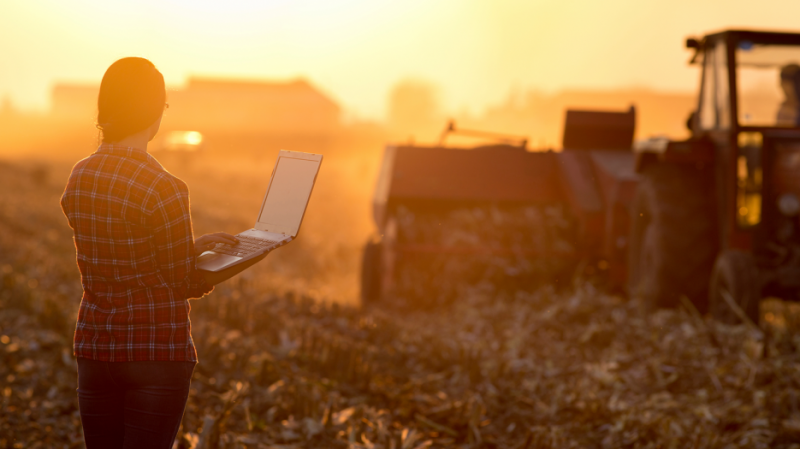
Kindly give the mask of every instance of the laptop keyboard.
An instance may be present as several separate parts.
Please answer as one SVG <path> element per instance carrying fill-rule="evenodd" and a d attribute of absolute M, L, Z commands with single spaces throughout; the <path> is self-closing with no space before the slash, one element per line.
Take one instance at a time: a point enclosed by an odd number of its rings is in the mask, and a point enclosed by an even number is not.
<path fill-rule="evenodd" d="M 237 235 L 236 237 L 239 241 L 239 243 L 233 246 L 226 244 L 218 243 L 212 251 L 217 253 L 235 256 L 244 257 L 256 252 L 259 252 L 273 246 L 278 242 L 270 240 L 257 238 L 250 236 Z"/>

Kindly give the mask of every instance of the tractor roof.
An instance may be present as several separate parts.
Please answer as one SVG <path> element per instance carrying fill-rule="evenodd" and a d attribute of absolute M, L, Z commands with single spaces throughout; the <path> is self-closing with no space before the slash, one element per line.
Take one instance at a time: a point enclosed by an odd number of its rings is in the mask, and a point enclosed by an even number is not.
<path fill-rule="evenodd" d="M 724 39 L 729 36 L 739 40 L 747 40 L 760 43 L 783 44 L 791 45 L 792 44 L 800 44 L 800 33 L 796 32 L 762 31 L 746 30 L 725 30 L 714 33 L 707 34 L 702 40 L 715 40 Z"/>
<path fill-rule="evenodd" d="M 700 40 L 692 38 L 687 39 L 686 44 L 688 48 L 694 48 L 696 52 L 690 61 L 692 64 L 702 62 L 702 50 L 707 43 L 722 41 L 749 42 L 749 44 L 770 45 L 777 45 L 800 46 L 800 33 L 796 32 L 764 31 L 760 31 L 736 29 L 731 29 L 708 34 Z"/>

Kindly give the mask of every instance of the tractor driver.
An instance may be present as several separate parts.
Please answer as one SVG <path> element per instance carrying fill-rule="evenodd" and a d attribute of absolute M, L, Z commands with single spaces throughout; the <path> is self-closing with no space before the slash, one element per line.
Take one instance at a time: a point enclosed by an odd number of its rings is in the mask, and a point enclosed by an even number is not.
<path fill-rule="evenodd" d="M 781 87 L 785 95 L 785 100 L 779 108 L 776 121 L 776 125 L 781 126 L 792 126 L 790 127 L 800 126 L 800 65 L 794 64 L 788 64 L 781 69 L 780 78 Z"/>

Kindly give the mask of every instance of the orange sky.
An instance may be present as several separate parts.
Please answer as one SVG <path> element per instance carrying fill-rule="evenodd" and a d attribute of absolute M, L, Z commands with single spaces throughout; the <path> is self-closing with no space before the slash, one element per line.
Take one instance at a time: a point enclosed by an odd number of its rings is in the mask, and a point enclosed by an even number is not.
<path fill-rule="evenodd" d="M 438 86 L 446 111 L 480 111 L 485 105 L 502 101 L 510 92 L 530 89 L 597 88 L 647 86 L 663 90 L 694 91 L 697 73 L 686 65 L 689 54 L 683 47 L 684 37 L 728 27 L 798 30 L 799 1 L 607 0 L 262 0 L 256 1 L 154 0 L 122 1 L 116 0 L 5 0 L 0 3 L 0 96 L 9 96 L 21 109 L 46 109 L 49 90 L 55 80 L 97 83 L 108 65 L 120 57 L 134 55 L 150 58 L 174 86 L 182 83 L 188 74 L 256 78 L 307 77 L 328 92 L 356 118 L 383 119 L 389 90 L 398 81 L 409 77 L 426 80 Z"/>

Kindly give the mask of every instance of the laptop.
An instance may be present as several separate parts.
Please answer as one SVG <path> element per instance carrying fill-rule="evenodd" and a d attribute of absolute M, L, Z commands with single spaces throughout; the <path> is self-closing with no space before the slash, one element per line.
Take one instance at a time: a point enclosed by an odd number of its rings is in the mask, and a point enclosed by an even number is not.
<path fill-rule="evenodd" d="M 254 227 L 237 235 L 239 243 L 233 246 L 225 244 L 217 244 L 213 250 L 207 251 L 198 256 L 196 264 L 197 268 L 205 271 L 216 272 L 257 257 L 289 242 L 297 236 L 322 160 L 322 155 L 281 150 L 274 169 Z"/>

